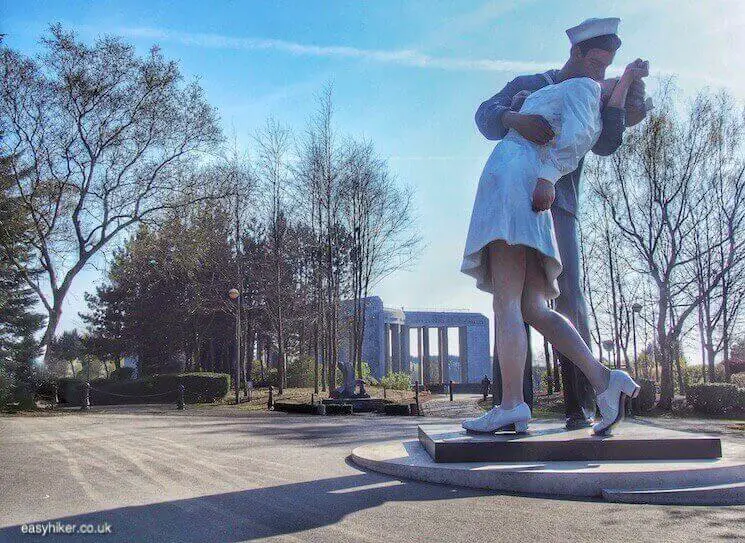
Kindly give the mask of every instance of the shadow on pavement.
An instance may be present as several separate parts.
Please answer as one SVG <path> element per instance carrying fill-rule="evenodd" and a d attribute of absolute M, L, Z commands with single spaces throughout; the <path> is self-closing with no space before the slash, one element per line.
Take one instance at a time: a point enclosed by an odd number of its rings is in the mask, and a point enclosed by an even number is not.
<path fill-rule="evenodd" d="M 196 542 L 231 542 L 298 533 L 316 528 L 333 525 L 351 513 L 375 507 L 387 502 L 404 501 L 410 502 L 462 498 L 484 495 L 481 491 L 391 480 L 390 478 L 368 473 L 211 495 L 151 504 L 118 508 L 65 517 L 41 520 L 37 523 L 96 524 L 110 523 L 113 532 L 102 539 L 108 542 L 163 541 Z M 20 525 L 0 529 L 0 541 L 53 541 L 55 536 L 35 536 L 22 534 Z M 90 541 L 97 538 L 91 535 L 59 535 L 56 539 L 63 541 Z M 343 539 L 355 538 L 347 528 L 338 536 Z"/>

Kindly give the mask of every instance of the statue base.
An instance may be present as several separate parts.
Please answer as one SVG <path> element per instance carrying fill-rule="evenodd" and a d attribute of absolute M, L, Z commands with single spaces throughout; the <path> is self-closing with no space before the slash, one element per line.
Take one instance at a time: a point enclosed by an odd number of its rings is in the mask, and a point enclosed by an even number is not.
<path fill-rule="evenodd" d="M 490 435 L 468 434 L 457 424 L 420 426 L 420 438 L 366 444 L 353 450 L 351 458 L 360 467 L 396 477 L 471 488 L 571 498 L 601 498 L 615 502 L 713 505 L 724 504 L 745 504 L 745 445 L 737 442 L 722 442 L 716 437 L 667 430 L 627 420 L 614 428 L 614 436 L 594 437 L 589 429 L 566 431 L 563 421 L 533 421 L 528 435 L 504 433 Z M 491 460 L 475 460 L 486 457 Z"/>
<path fill-rule="evenodd" d="M 595 436 L 587 429 L 566 430 L 563 424 L 531 426 L 528 434 L 517 434 L 513 432 L 499 432 L 488 434 L 468 432 L 459 426 L 447 425 L 423 425 L 418 427 L 419 441 L 435 462 L 464 462 L 579 461 L 598 460 L 602 461 L 716 459 L 722 456 L 721 440 L 716 437 L 704 436 L 635 424 L 626 424 L 615 427 L 612 436 Z"/>
<path fill-rule="evenodd" d="M 382 412 L 387 401 L 379 398 L 361 397 L 356 398 L 348 398 L 326 399 L 322 400 L 322 403 L 326 405 L 352 405 L 354 413 Z"/>

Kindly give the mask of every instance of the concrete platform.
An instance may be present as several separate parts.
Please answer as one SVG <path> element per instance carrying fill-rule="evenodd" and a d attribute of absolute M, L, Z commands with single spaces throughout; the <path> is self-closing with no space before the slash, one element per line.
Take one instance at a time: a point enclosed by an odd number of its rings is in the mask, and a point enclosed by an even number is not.
<path fill-rule="evenodd" d="M 703 503 L 707 505 L 728 505 L 745 503 L 745 482 L 699 487 L 688 487 L 672 489 L 646 490 L 628 490 L 604 489 L 602 495 L 606 501 L 620 503 L 630 503 L 690 505 L 699 505 Z"/>
<path fill-rule="evenodd" d="M 409 439 L 362 446 L 352 450 L 352 460 L 361 467 L 396 477 L 457 486 L 510 492 L 580 498 L 605 498 L 609 500 L 639 503 L 693 503 L 701 505 L 730 504 L 745 504 L 745 492 L 741 485 L 745 480 L 745 446 L 723 442 L 721 458 L 677 460 L 660 460 L 568 461 L 546 460 L 491 462 L 435 462 L 417 439 Z M 641 432 L 636 423 L 624 422 L 615 433 Z M 532 423 L 533 431 L 550 428 L 552 423 Z"/>
<path fill-rule="evenodd" d="M 561 422 L 532 424 L 528 434 L 516 434 L 512 432 L 485 434 L 466 432 L 458 424 L 422 425 L 418 427 L 419 440 L 435 462 L 469 462 L 582 461 L 653 460 L 715 459 L 722 455 L 720 438 L 651 427 L 638 424 L 627 424 L 615 429 L 611 436 L 595 436 L 587 429 L 568 431 Z"/>
<path fill-rule="evenodd" d="M 379 398 L 335 398 L 322 400 L 323 405 L 352 405 L 354 413 L 382 412 L 386 404 L 390 403 L 388 400 Z"/>

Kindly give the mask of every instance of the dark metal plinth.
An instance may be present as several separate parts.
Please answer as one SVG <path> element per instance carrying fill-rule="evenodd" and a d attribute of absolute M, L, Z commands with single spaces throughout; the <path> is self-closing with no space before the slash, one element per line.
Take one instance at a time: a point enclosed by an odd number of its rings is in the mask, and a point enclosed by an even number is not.
<path fill-rule="evenodd" d="M 340 398 L 336 399 L 325 399 L 321 402 L 326 405 L 352 405 L 355 413 L 372 412 L 382 412 L 386 404 L 391 403 L 387 400 L 378 398 Z"/>
<path fill-rule="evenodd" d="M 589 429 L 566 430 L 563 422 L 545 423 L 531 423 L 529 433 L 520 435 L 510 432 L 491 434 L 469 434 L 457 424 L 435 425 L 423 425 L 418 427 L 419 441 L 435 462 L 449 463 L 460 462 L 520 462 L 543 461 L 593 461 L 717 459 L 722 455 L 720 438 L 659 428 L 632 422 L 625 422 L 614 428 L 613 436 L 594 436 Z"/>

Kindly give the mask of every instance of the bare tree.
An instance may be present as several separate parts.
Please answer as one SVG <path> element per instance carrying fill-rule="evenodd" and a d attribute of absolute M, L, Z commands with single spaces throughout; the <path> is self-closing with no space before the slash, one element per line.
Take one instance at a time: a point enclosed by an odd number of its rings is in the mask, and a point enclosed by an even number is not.
<path fill-rule="evenodd" d="M 409 189 L 399 186 L 394 178 L 389 174 L 386 162 L 376 155 L 371 143 L 350 143 L 345 164 L 341 193 L 342 207 L 342 219 L 348 231 L 353 232 L 353 240 L 350 269 L 352 289 L 352 344 L 350 360 L 356 364 L 357 374 L 362 376 L 362 347 L 365 325 L 365 301 L 371 288 L 388 275 L 406 266 L 417 258 L 421 240 L 415 227 L 413 209 L 413 195 Z"/>
<path fill-rule="evenodd" d="M 15 189 L 32 220 L 32 245 L 35 251 L 34 267 L 43 270 L 46 286 L 21 262 L 15 262 L 40 299 L 49 316 L 42 345 L 50 344 L 60 318 L 64 300 L 74 279 L 94 255 L 119 234 L 138 222 L 156 219 L 163 211 L 178 209 L 208 197 L 194 166 L 199 157 L 214 150 L 221 137 L 214 109 L 208 105 L 197 82 L 184 85 L 176 63 L 165 60 L 155 46 L 145 58 L 137 57 L 133 47 L 116 38 L 106 37 L 89 46 L 77 40 L 76 36 L 56 24 L 42 41 L 46 52 L 35 61 L 7 48 L 0 49 L 2 92 L 0 99 L 0 122 L 4 131 L 3 152 L 18 156 Z"/>
<path fill-rule="evenodd" d="M 712 100 L 711 136 L 712 143 L 711 156 L 702 179 L 709 197 L 701 204 L 705 209 L 692 234 L 694 253 L 698 256 L 693 263 L 697 291 L 701 300 L 699 308 L 699 327 L 702 355 L 711 381 L 716 380 L 715 367 L 716 357 L 722 354 L 725 361 L 729 358 L 729 345 L 731 336 L 739 320 L 745 294 L 745 267 L 742 262 L 745 210 L 745 161 L 743 157 L 743 138 L 745 126 L 745 118 L 734 106 L 732 99 L 722 92 Z"/>
<path fill-rule="evenodd" d="M 284 290 L 284 263 L 287 240 L 288 219 L 286 205 L 290 174 L 288 159 L 292 141 L 290 131 L 270 118 L 256 139 L 258 150 L 258 161 L 257 174 L 265 189 L 269 200 L 268 204 L 269 215 L 268 219 L 267 236 L 272 256 L 271 271 L 271 282 L 273 286 L 273 295 L 266 309 L 273 324 L 277 343 L 279 383 L 279 394 L 283 393 L 286 386 L 286 353 L 285 314 L 284 307 L 286 300 Z"/>
<path fill-rule="evenodd" d="M 709 211 L 704 204 L 712 197 L 707 183 L 703 183 L 713 149 L 714 110 L 710 96 L 702 92 L 681 115 L 676 111 L 672 82 L 663 82 L 657 103 L 662 107 L 627 137 L 627 142 L 609 161 L 600 165 L 596 182 L 598 193 L 607 205 L 613 220 L 626 242 L 637 265 L 655 286 L 657 356 L 661 370 L 661 393 L 659 407 L 670 410 L 674 393 L 673 366 L 678 359 L 680 342 L 688 318 L 714 287 L 709 286 L 703 292 L 695 289 L 695 262 L 700 256 L 692 242 L 695 228 Z M 712 248 L 723 246 L 725 251 L 724 266 L 712 272 L 709 280 L 716 285 L 735 262 L 738 242 L 729 245 L 725 235 L 713 241 Z"/>
<path fill-rule="evenodd" d="M 296 174 L 296 183 L 300 200 L 305 202 L 316 240 L 315 253 L 316 291 L 314 295 L 317 311 L 314 325 L 316 340 L 316 360 L 321 359 L 322 381 L 331 389 L 335 387 L 339 340 L 339 308 L 344 277 L 343 270 L 347 257 L 342 250 L 344 233 L 342 232 L 339 215 L 343 152 L 337 140 L 332 121 L 333 115 L 332 88 L 327 84 L 319 97 L 317 111 L 312 117 L 298 151 L 300 159 Z"/>

